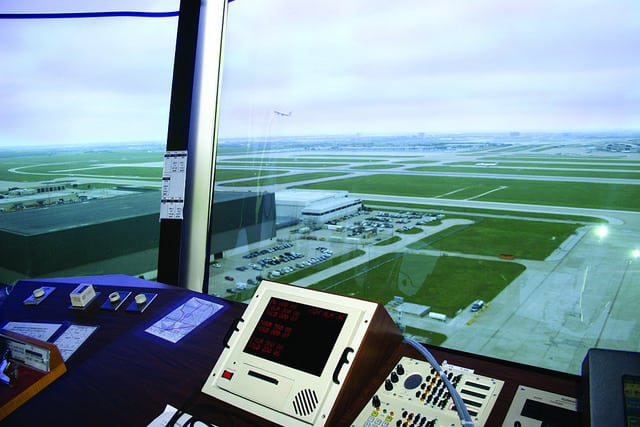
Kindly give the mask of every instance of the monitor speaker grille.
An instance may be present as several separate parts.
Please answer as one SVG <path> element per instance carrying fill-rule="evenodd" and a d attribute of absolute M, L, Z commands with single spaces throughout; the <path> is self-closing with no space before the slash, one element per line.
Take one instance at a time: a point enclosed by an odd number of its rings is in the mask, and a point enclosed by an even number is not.
<path fill-rule="evenodd" d="M 316 410 L 318 403 L 318 399 L 316 394 L 314 390 L 308 389 L 304 389 L 299 392 L 295 397 L 293 403 L 295 414 L 301 416 L 306 416 L 312 413 Z"/>

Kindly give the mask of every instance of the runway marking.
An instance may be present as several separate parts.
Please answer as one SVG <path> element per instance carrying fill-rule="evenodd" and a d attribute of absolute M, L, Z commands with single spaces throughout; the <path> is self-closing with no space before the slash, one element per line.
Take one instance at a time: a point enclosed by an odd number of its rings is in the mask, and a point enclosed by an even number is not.
<path fill-rule="evenodd" d="M 502 190 L 508 188 L 508 186 L 501 186 L 499 187 L 494 189 L 466 199 L 464 200 L 473 200 L 484 196 L 491 193 Z"/>
<path fill-rule="evenodd" d="M 458 192 L 466 190 L 466 189 L 470 187 L 465 187 L 445 193 L 440 195 L 434 196 L 434 198 L 439 198 L 444 197 L 449 195 L 454 194 Z"/>
<path fill-rule="evenodd" d="M 583 296 L 586 286 L 587 278 L 589 271 L 589 266 L 587 265 L 585 269 L 581 288 L 579 297 L 580 317 L 581 322 L 584 324 L 584 312 L 582 303 L 583 301 Z"/>

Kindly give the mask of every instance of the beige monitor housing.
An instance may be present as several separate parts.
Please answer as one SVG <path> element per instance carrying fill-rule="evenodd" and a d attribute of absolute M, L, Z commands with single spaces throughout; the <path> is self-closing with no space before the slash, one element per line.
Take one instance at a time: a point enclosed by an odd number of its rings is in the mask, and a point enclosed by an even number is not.
<path fill-rule="evenodd" d="M 340 416 L 370 376 L 371 371 L 377 371 L 388 357 L 387 351 L 396 347 L 402 339 L 402 335 L 383 307 L 377 303 L 275 282 L 262 281 L 201 391 L 242 410 L 279 424 L 289 426 L 325 426 Z"/>

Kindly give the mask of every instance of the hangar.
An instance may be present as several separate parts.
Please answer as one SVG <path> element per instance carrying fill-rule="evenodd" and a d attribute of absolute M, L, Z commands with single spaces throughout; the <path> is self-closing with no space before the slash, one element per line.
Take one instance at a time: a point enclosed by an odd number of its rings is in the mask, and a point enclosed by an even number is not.
<path fill-rule="evenodd" d="M 0 258 L 1 280 L 9 282 L 16 276 L 38 277 L 91 263 L 102 262 L 126 255 L 147 252 L 142 266 L 140 258 L 136 260 L 135 271 L 127 271 L 127 265 L 119 265 L 119 270 L 126 274 L 137 274 L 141 271 L 149 271 L 157 269 L 157 251 L 159 239 L 159 219 L 160 195 L 157 190 L 137 190 L 121 196 L 88 200 L 80 203 L 69 203 L 42 208 L 30 209 L 2 214 L 2 221 L 0 225 Z M 275 199 L 273 193 L 237 192 L 216 191 L 212 213 L 212 252 L 219 254 L 240 244 L 246 244 L 270 238 L 275 236 Z"/>
<path fill-rule="evenodd" d="M 346 191 L 294 190 L 287 190 L 276 193 L 275 198 L 278 210 L 278 216 L 298 218 L 308 225 L 318 225 L 334 219 L 358 212 L 362 206 L 361 200 L 353 197 Z"/>

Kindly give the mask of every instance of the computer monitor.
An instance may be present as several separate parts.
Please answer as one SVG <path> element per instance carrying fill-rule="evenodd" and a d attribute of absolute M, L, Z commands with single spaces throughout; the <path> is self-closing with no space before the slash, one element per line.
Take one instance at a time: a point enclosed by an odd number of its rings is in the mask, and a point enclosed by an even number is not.
<path fill-rule="evenodd" d="M 268 281 L 262 281 L 241 319 L 232 331 L 226 346 L 202 389 L 203 392 L 260 417 L 287 426 L 326 425 L 344 409 L 353 398 L 353 393 L 365 384 L 368 379 L 389 361 L 389 351 L 400 343 L 402 335 L 383 307 L 376 303 L 296 286 Z"/>

